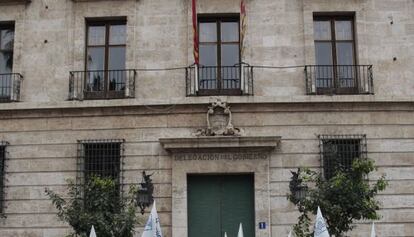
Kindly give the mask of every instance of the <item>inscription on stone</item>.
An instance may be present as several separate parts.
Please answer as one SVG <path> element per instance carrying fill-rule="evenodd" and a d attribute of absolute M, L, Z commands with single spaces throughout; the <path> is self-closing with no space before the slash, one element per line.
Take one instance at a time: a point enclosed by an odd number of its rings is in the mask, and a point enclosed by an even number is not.
<path fill-rule="evenodd" d="M 267 153 L 187 153 L 185 154 L 175 154 L 174 156 L 174 160 L 177 161 L 204 161 L 225 160 L 233 161 L 242 160 L 260 160 L 269 158 Z"/>

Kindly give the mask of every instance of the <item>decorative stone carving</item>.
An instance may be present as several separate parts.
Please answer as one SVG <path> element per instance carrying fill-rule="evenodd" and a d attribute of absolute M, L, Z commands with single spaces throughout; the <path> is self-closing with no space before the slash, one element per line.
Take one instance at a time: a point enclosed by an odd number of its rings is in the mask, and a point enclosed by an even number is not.
<path fill-rule="evenodd" d="M 242 135 L 242 130 L 233 126 L 232 121 L 232 114 L 229 106 L 226 102 L 222 102 L 219 98 L 214 102 L 208 107 L 207 116 L 207 129 L 200 129 L 194 134 L 197 136 L 238 136 Z"/>

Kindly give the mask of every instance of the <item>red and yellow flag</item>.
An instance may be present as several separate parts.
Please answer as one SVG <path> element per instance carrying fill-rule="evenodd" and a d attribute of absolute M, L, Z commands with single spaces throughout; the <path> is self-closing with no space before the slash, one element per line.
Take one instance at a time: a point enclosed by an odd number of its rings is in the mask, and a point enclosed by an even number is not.
<path fill-rule="evenodd" d="M 194 58 L 195 64 L 198 65 L 199 63 L 199 46 L 197 21 L 196 0 L 192 0 L 192 12 L 193 30 L 193 34 L 194 34 L 193 38 L 194 50 L 193 48 Z"/>
<path fill-rule="evenodd" d="M 240 37 L 240 42 L 241 58 L 243 61 L 244 45 L 244 40 L 247 28 L 246 10 L 246 6 L 244 0 L 241 0 L 240 8 L 241 22 Z"/>

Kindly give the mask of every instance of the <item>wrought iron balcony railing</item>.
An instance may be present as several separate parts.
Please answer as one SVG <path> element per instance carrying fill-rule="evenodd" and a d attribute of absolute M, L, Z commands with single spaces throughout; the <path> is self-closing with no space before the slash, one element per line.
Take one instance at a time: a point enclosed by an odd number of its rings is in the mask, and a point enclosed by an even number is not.
<path fill-rule="evenodd" d="M 102 70 L 80 71 L 74 71 L 70 72 L 69 85 L 69 100 L 77 100 L 100 99 L 114 99 L 131 98 L 135 97 L 135 81 L 137 73 L 136 70 L 130 69 L 124 70 Z"/>
<path fill-rule="evenodd" d="M 186 69 L 186 95 L 189 96 L 218 95 L 253 95 L 253 67 L 243 63 L 232 66 L 207 66 L 195 65 L 191 66 Z"/>
<path fill-rule="evenodd" d="M 20 101 L 20 94 L 23 77 L 21 74 L 17 73 L 9 73 L 7 74 L 0 74 L 0 102 L 15 102 Z"/>
<path fill-rule="evenodd" d="M 305 66 L 306 84 L 306 88 L 307 94 L 374 94 L 373 79 L 373 74 L 372 65 L 309 65 Z"/>

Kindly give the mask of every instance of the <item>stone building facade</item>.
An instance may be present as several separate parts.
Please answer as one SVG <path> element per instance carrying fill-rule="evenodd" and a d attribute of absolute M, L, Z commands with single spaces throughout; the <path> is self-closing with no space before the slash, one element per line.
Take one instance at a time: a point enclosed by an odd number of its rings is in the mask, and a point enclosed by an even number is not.
<path fill-rule="evenodd" d="M 43 237 L 62 236 L 69 231 L 68 226 L 56 218 L 56 211 L 43 192 L 46 187 L 59 192 L 65 190 L 66 178 L 76 179 L 80 171 L 79 160 L 88 156 L 88 145 L 122 144 L 122 159 L 118 176 L 124 186 L 140 182 L 142 171 L 154 173 L 155 197 L 164 234 L 173 237 L 193 236 L 190 223 L 202 226 L 188 215 L 204 216 L 191 208 L 199 198 L 202 182 L 215 187 L 211 180 L 221 179 L 233 186 L 239 185 L 225 177 L 240 175 L 249 179 L 252 213 L 244 214 L 252 221 L 245 224 L 255 237 L 286 236 L 299 214 L 285 196 L 289 191 L 290 172 L 304 166 L 324 171 L 327 157 L 323 150 L 329 140 L 339 150 L 351 149 L 358 158 L 363 153 L 376 162 L 378 169 L 369 179 L 376 180 L 384 173 L 389 181 L 388 189 L 379 195 L 381 219 L 376 224 L 378 236 L 414 236 L 414 0 L 246 0 L 246 27 L 234 28 L 234 24 L 240 23 L 240 0 L 197 0 L 197 7 L 200 36 L 200 60 L 210 67 L 194 67 L 192 9 L 190 0 L 40 0 L 24 1 L 0 0 L 0 29 L 3 33 L 0 54 L 0 96 L 6 103 L 0 104 L 0 133 L 3 183 L 2 210 L 6 217 L 0 220 L 0 236 Z M 208 107 L 218 100 L 230 106 L 232 129 L 228 130 L 229 115 L 223 107 L 207 115 Z M 370 222 L 360 222 L 350 236 L 368 236 Z M 240 50 L 239 28 L 244 29 L 243 50 L 232 51 L 231 45 Z M 144 226 L 140 223 L 135 236 L 140 236 Z M 202 179 L 201 174 L 209 174 L 211 179 Z M 212 120 L 209 131 L 206 116 Z M 14 44 L 7 46 L 12 36 Z M 247 64 L 228 64 L 233 61 Z"/>

